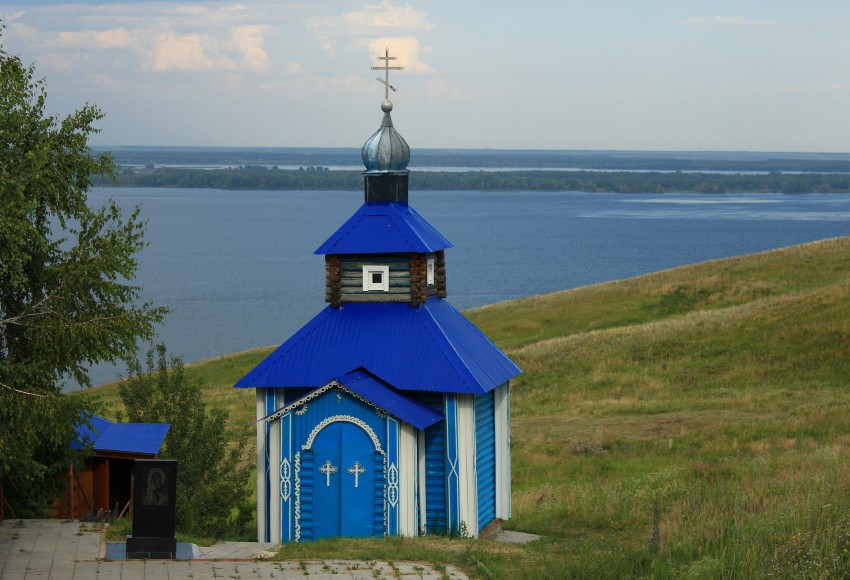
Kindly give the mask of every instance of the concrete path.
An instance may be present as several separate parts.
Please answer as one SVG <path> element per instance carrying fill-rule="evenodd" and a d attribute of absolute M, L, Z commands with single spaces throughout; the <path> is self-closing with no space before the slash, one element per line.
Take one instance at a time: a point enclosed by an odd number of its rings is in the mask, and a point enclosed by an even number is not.
<path fill-rule="evenodd" d="M 105 546 L 100 525 L 56 520 L 7 520 L 0 525 L 0 579 L 7 580 L 104 580 L 108 579 L 133 580 L 211 580 L 215 578 L 246 579 L 285 579 L 340 580 L 390 578 L 406 580 L 429 579 L 467 579 L 463 573 L 451 566 L 438 570 L 426 563 L 401 562 L 325 560 L 277 561 L 257 561 L 254 557 L 267 548 L 267 544 L 239 542 L 228 542 L 201 549 L 201 560 L 186 560 L 178 561 L 158 560 L 104 561 Z"/>

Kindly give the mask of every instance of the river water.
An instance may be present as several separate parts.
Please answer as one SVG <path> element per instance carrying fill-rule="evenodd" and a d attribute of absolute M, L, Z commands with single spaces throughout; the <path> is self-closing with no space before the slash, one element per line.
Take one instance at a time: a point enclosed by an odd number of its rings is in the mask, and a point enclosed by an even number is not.
<path fill-rule="evenodd" d="M 447 192 L 411 191 L 411 205 L 455 245 L 447 253 L 448 299 L 459 309 L 643 274 L 695 262 L 761 251 L 830 237 L 850 235 L 850 195 L 785 195 L 615 194 L 564 192 Z M 90 203 L 99 205 L 112 196 L 128 211 L 138 204 L 148 222 L 147 237 L 150 244 L 141 254 L 137 284 L 143 287 L 143 299 L 171 309 L 158 338 L 188 362 L 255 347 L 281 343 L 324 307 L 324 259 L 312 252 L 362 204 L 362 192 L 241 191 L 151 188 L 95 188 L 90 194 Z M 114 379 L 126 369 L 102 366 L 91 371 L 95 385 Z"/>

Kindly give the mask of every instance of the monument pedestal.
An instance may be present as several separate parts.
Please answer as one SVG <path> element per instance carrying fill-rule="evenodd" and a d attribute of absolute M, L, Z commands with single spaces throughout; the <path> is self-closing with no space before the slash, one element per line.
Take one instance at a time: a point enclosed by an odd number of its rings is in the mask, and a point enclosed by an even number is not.
<path fill-rule="evenodd" d="M 141 537 L 127 536 L 126 549 L 126 559 L 175 559 L 177 548 L 176 538 L 148 537 Z"/>

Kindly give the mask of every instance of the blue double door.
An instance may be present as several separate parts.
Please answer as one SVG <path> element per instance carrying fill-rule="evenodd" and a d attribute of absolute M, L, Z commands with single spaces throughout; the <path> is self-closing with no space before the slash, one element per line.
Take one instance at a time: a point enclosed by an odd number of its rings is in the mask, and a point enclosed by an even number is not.
<path fill-rule="evenodd" d="M 369 436 L 358 426 L 345 422 L 335 422 L 322 429 L 313 443 L 314 459 L 313 469 L 314 521 L 314 538 L 339 536 L 354 537 L 381 535 L 383 531 L 383 482 L 382 463 Z"/>

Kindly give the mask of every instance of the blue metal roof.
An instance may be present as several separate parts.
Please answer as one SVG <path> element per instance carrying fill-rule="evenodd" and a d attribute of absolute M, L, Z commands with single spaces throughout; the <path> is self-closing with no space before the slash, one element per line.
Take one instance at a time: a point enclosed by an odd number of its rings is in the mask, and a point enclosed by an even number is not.
<path fill-rule="evenodd" d="M 76 437 L 72 442 L 72 446 L 76 449 L 81 449 L 88 443 L 94 444 L 97 440 L 100 434 L 113 423 L 103 418 L 95 415 L 88 415 L 87 418 L 92 427 L 82 422 L 77 424 L 76 429 Z"/>
<path fill-rule="evenodd" d="M 109 451 L 146 454 L 154 455 L 158 453 L 171 424 L 138 423 L 113 423 L 99 416 L 91 415 L 90 420 L 93 430 L 81 423 L 77 428 L 78 439 L 85 439 L 93 443 L 94 451 Z M 83 446 L 75 441 L 72 445 L 79 450 Z"/>
<path fill-rule="evenodd" d="M 320 387 L 361 367 L 396 389 L 477 394 L 489 392 L 519 374 L 521 370 L 479 330 L 445 300 L 433 297 L 416 309 L 406 303 L 346 303 L 340 308 L 327 307 L 238 382 L 236 388 L 271 387 Z"/>
<path fill-rule="evenodd" d="M 317 254 L 418 253 L 436 252 L 454 246 L 407 204 L 392 202 L 390 203 L 366 203 L 327 240 L 314 252 Z"/>
<path fill-rule="evenodd" d="M 376 378 L 366 371 L 358 370 L 337 378 L 338 383 L 382 409 L 419 429 L 424 429 L 438 422 L 443 419 L 443 414 L 431 407 L 408 397 Z"/>

